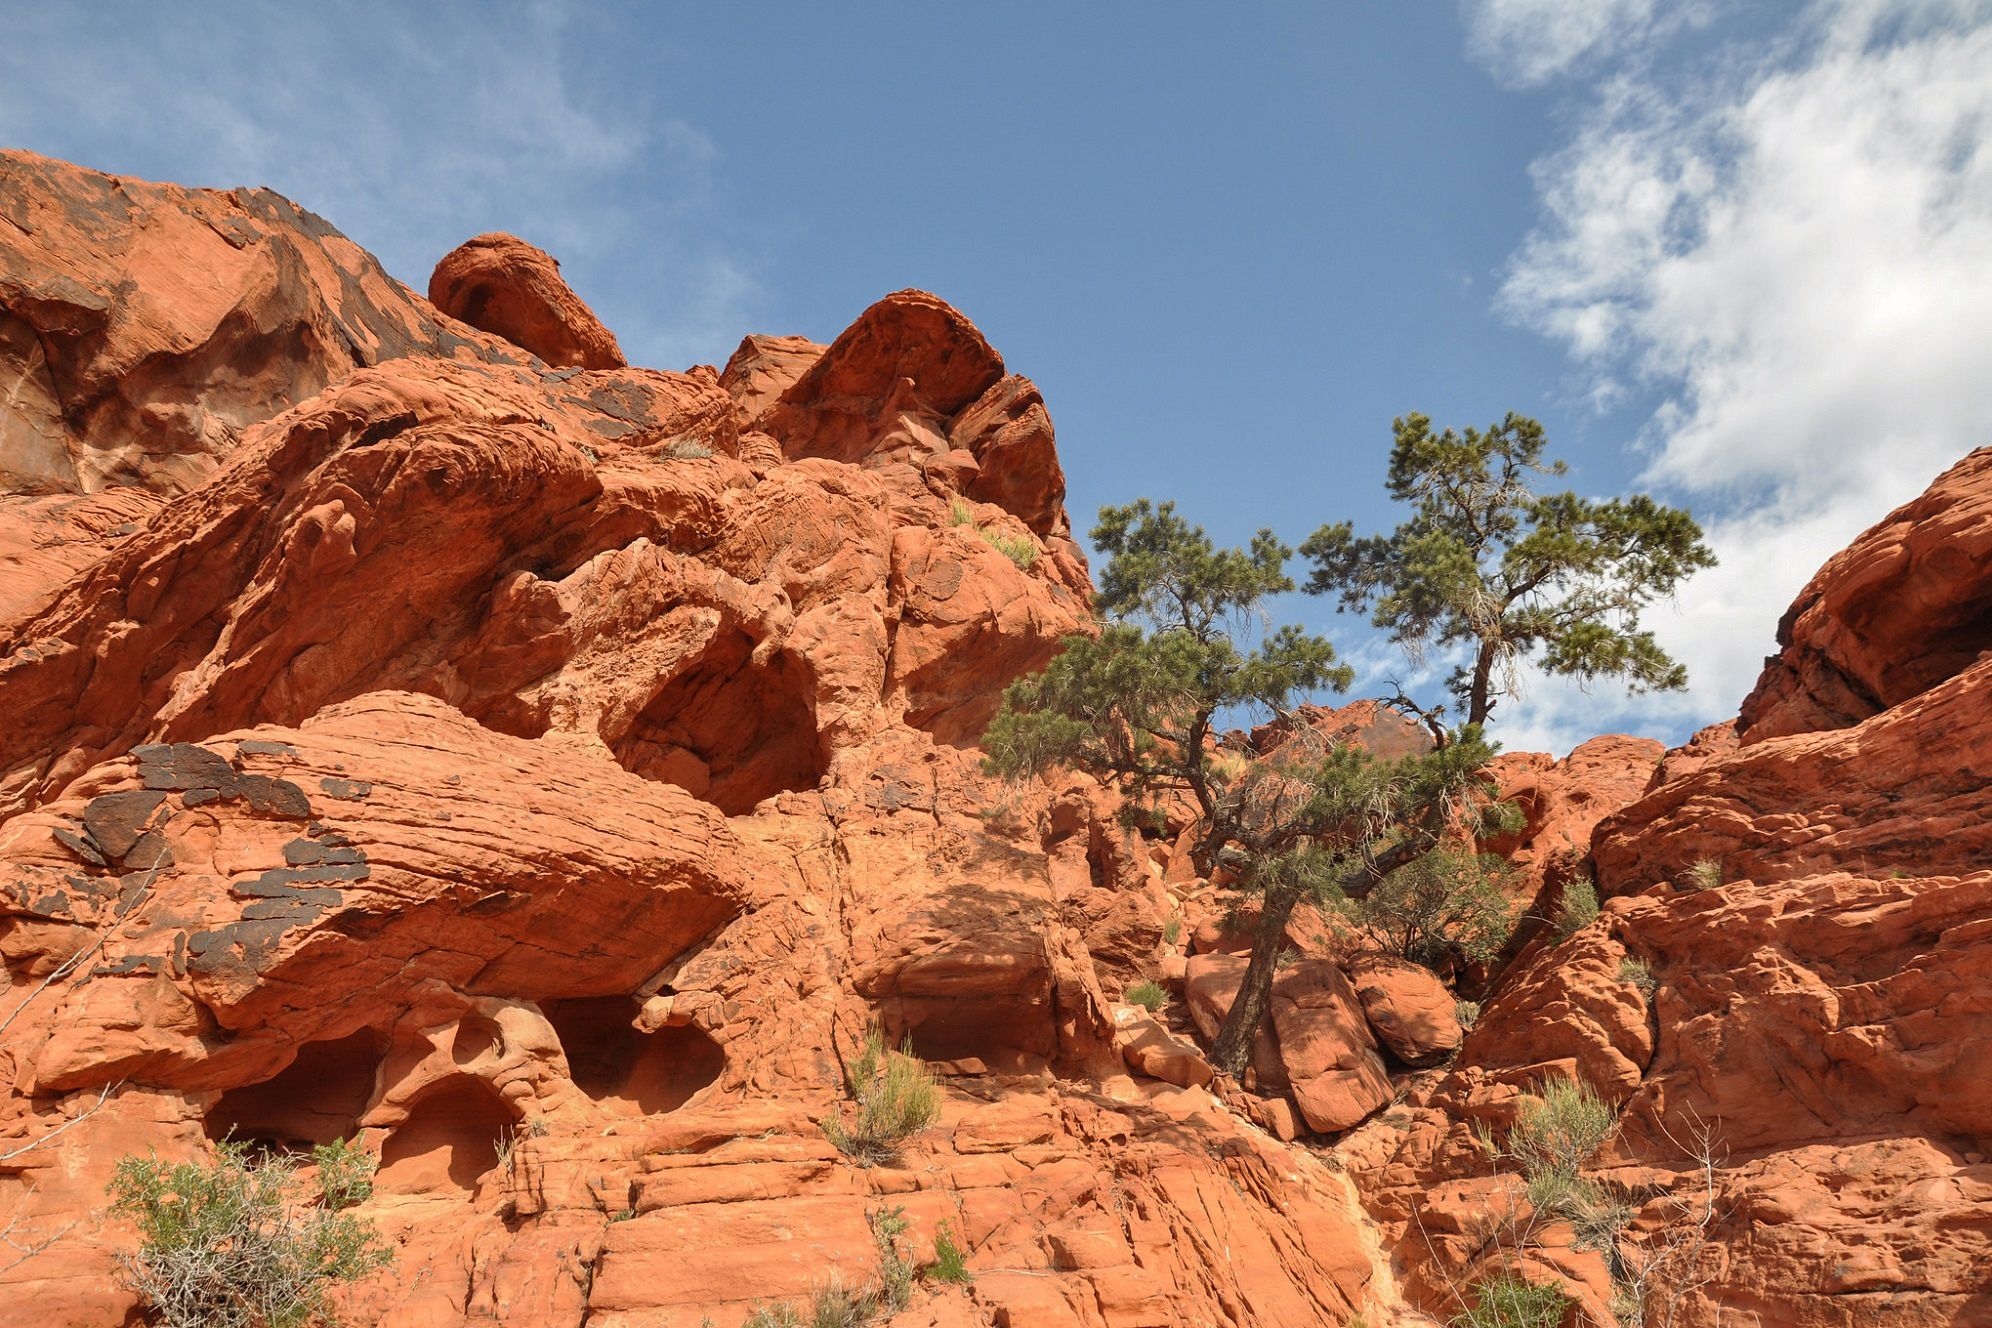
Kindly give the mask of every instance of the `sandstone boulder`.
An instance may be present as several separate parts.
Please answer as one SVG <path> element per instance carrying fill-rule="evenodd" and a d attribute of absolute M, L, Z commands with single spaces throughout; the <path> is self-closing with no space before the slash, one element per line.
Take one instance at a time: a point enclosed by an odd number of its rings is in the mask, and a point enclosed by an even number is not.
<path fill-rule="evenodd" d="M 1349 963 L 1347 971 L 1373 1033 L 1398 1060 L 1413 1068 L 1436 1064 L 1458 1049 L 1463 1035 L 1455 1012 L 1458 998 L 1427 968 L 1385 957 L 1363 957 Z"/>
<path fill-rule="evenodd" d="M 1986 659 L 1992 651 L 1992 585 L 1984 571 L 1992 556 L 1992 448 L 1979 448 L 1939 477 L 1923 495 L 1893 512 L 1828 561 L 1811 580 L 1778 625 L 1778 652 L 1743 705 L 1738 727 L 1743 743 L 1853 725 L 1925 692 Z"/>
<path fill-rule="evenodd" d="M 561 278 L 558 262 L 542 250 L 512 235 L 493 233 L 474 237 L 446 255 L 432 272 L 427 297 L 442 312 L 526 350 L 552 366 L 588 369 L 617 369 L 627 364 L 615 338 Z"/>

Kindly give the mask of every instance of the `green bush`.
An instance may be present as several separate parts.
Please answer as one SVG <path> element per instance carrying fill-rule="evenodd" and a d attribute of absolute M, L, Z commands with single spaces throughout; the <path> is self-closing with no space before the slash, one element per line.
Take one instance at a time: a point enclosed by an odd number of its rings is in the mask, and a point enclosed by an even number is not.
<path fill-rule="evenodd" d="M 1544 1083 L 1536 1094 L 1524 1098 L 1519 1105 L 1514 1126 L 1508 1137 L 1507 1150 L 1519 1164 L 1526 1179 L 1533 1181 L 1542 1175 L 1576 1179 L 1585 1163 L 1610 1136 L 1617 1122 L 1612 1108 L 1586 1086 L 1564 1080 L 1552 1080 Z"/>
<path fill-rule="evenodd" d="M 1469 961 L 1492 960 L 1509 934 L 1509 907 L 1501 887 L 1506 865 L 1493 856 L 1443 848 L 1430 851 L 1384 877 L 1363 899 L 1341 899 L 1336 906 L 1378 948 L 1414 963 L 1434 968 L 1456 951 Z"/>
<path fill-rule="evenodd" d="M 871 1211 L 867 1216 L 876 1243 L 879 1261 L 879 1286 L 878 1299 L 889 1312 L 896 1312 L 907 1307 L 911 1300 L 912 1286 L 916 1269 L 900 1246 L 899 1238 L 909 1226 L 902 1207 L 895 1206 Z"/>
<path fill-rule="evenodd" d="M 1151 980 L 1144 980 L 1128 987 L 1123 994 L 1129 1003 L 1142 1007 L 1151 1013 L 1159 1012 L 1169 1000 L 1166 991 L 1157 983 Z"/>
<path fill-rule="evenodd" d="M 1456 1019 L 1463 1030 L 1470 1030 L 1477 1024 L 1482 1008 L 1481 1002 L 1463 999 L 1456 1001 L 1455 1010 Z"/>
<path fill-rule="evenodd" d="M 1658 981 L 1649 964 L 1642 958 L 1627 954 L 1621 960 L 1618 971 L 1619 980 L 1630 984 L 1639 990 L 1644 997 L 1650 1000 L 1657 990 Z"/>
<path fill-rule="evenodd" d="M 1722 866 L 1718 860 L 1705 857 L 1697 860 L 1689 867 L 1685 875 L 1685 880 L 1688 890 L 1701 891 L 1718 888 L 1724 884 Z"/>
<path fill-rule="evenodd" d="M 336 1212 L 365 1202 L 373 1195 L 373 1179 L 377 1164 L 375 1160 L 348 1141 L 339 1140 L 314 1147 L 312 1157 L 318 1169 L 318 1185 L 327 1205 Z"/>
<path fill-rule="evenodd" d="M 869 1031 L 862 1049 L 847 1067 L 846 1088 L 856 1112 L 848 1122 L 840 1116 L 826 1120 L 822 1125 L 833 1144 L 863 1167 L 896 1161 L 901 1143 L 931 1125 L 939 1113 L 938 1094 L 932 1074 L 912 1052 L 910 1036 L 901 1052 L 887 1050 L 882 1030 L 876 1027 Z"/>
<path fill-rule="evenodd" d="M 956 1243 L 949 1225 L 945 1220 L 937 1225 L 934 1243 L 934 1259 L 922 1272 L 922 1276 L 930 1280 L 948 1284 L 967 1285 L 973 1278 L 966 1266 L 966 1251 Z"/>
<path fill-rule="evenodd" d="M 1017 535 L 998 530 L 978 529 L 978 533 L 985 542 L 1008 558 L 1021 570 L 1028 571 L 1034 566 L 1041 553 L 1036 543 L 1029 535 Z"/>
<path fill-rule="evenodd" d="M 332 1153 L 331 1186 L 323 1159 L 316 1193 L 298 1183 L 296 1160 L 281 1155 L 255 1160 L 247 1143 L 223 1142 L 212 1159 L 169 1164 L 154 1157 L 125 1157 L 116 1164 L 109 1187 L 111 1212 L 132 1222 L 139 1230 L 139 1250 L 121 1258 L 127 1281 L 167 1328 L 299 1328 L 325 1317 L 331 1284 L 359 1280 L 388 1263 L 392 1255 L 374 1225 L 341 1210 L 371 1186 L 371 1161 L 343 1147 Z"/>
<path fill-rule="evenodd" d="M 1567 938 L 1597 918 L 1600 908 L 1595 886 L 1588 877 L 1579 876 L 1572 878 L 1564 884 L 1556 919 L 1556 929 L 1559 940 Z"/>
<path fill-rule="evenodd" d="M 1174 947 L 1179 943 L 1182 931 L 1182 921 L 1180 917 L 1172 916 L 1165 922 L 1162 934 L 1164 943 L 1169 946 Z"/>
<path fill-rule="evenodd" d="M 1041 555 L 1036 542 L 1027 534 L 1019 535 L 983 527 L 976 520 L 973 506 L 957 496 L 950 501 L 949 524 L 954 527 L 968 526 L 985 542 L 1007 557 L 1022 570 L 1029 571 Z"/>
<path fill-rule="evenodd" d="M 1476 1304 L 1450 1321 L 1453 1328 L 1556 1328 L 1562 1319 L 1570 1298 L 1556 1284 L 1531 1282 L 1511 1273 L 1475 1283 Z"/>

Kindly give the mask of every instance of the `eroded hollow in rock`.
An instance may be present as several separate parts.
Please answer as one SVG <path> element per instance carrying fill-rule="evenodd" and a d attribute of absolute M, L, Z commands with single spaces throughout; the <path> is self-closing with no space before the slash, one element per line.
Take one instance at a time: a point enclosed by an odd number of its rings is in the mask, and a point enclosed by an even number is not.
<path fill-rule="evenodd" d="M 992 1069 L 1025 1071 L 1041 1066 L 1057 1050 L 1057 1037 L 1049 991 L 1040 994 L 1026 993 L 1001 997 L 953 999 L 943 998 L 905 998 L 895 1002 L 886 1023 L 896 1045 L 910 1040 L 913 1055 L 930 1063 L 979 1060 Z"/>
<path fill-rule="evenodd" d="M 474 1013 L 466 1016 L 459 1023 L 452 1040 L 452 1057 L 457 1066 L 467 1066 L 487 1055 L 499 1052 L 503 1045 L 502 1029 L 496 1021 L 486 1016 Z"/>
<path fill-rule="evenodd" d="M 284 1149 L 330 1142 L 353 1134 L 375 1091 L 377 1073 L 385 1048 L 385 1039 L 373 1029 L 363 1029 L 342 1038 L 303 1044 L 292 1063 L 269 1080 L 228 1090 L 206 1114 L 205 1128 L 209 1138 L 247 1140 Z"/>
<path fill-rule="evenodd" d="M 460 1075 L 448 1078 L 416 1100 L 405 1121 L 393 1130 L 383 1147 L 376 1185 L 382 1193 L 411 1194 L 474 1190 L 478 1179 L 497 1165 L 501 1140 L 508 1140 L 516 1127 L 513 1114 L 492 1088 L 481 1079 Z"/>
<path fill-rule="evenodd" d="M 753 641 L 742 631 L 721 632 L 692 666 L 674 678 L 655 696 L 614 750 L 619 763 L 635 774 L 680 786 L 730 815 L 745 813 L 773 793 L 814 788 L 824 771 L 810 682 L 802 666 L 787 655 L 776 654 L 764 664 L 751 663 Z"/>
<path fill-rule="evenodd" d="M 647 1034 L 631 1025 L 638 1006 L 631 998 L 613 996 L 552 1001 L 544 1009 L 562 1044 L 575 1085 L 600 1105 L 622 1114 L 645 1115 L 672 1111 L 718 1080 L 725 1064 L 724 1051 L 703 1031 L 691 1026 L 668 1027 Z"/>

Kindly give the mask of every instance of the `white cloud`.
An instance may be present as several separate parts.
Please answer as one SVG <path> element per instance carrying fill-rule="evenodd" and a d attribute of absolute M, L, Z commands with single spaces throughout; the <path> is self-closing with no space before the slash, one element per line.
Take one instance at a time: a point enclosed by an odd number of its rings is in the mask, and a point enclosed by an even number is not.
<path fill-rule="evenodd" d="M 1604 401 L 1635 385 L 1664 395 L 1642 434 L 1649 461 L 1642 481 L 1701 512 L 1724 566 L 1687 583 L 1676 611 L 1651 618 L 1664 643 L 1691 666 L 1693 691 L 1627 711 L 1635 726 L 1661 731 L 1732 715 L 1754 679 L 1780 613 L 1821 561 L 1971 448 L 1992 442 L 1992 158 L 1992 2 L 1979 0 L 1822 0 L 1771 47 L 1728 56 L 1714 76 L 1617 72 L 1599 82 L 1592 121 L 1536 171 L 1545 220 L 1515 256 L 1500 302 L 1515 319 L 1564 341 Z M 1537 693 L 1538 731 L 1561 739 L 1596 731 L 1597 702 L 1545 686 Z"/>
<path fill-rule="evenodd" d="M 1663 4 L 1656 0 L 1461 0 L 1470 53 L 1506 86 L 1530 87 L 1602 57 L 1637 46 L 1685 26 L 1706 21 L 1706 6 L 1681 0 Z"/>
<path fill-rule="evenodd" d="M 588 79 L 585 41 L 564 3 L 511 3 L 470 10 L 379 2 L 331 9 L 264 4 L 195 12 L 131 6 L 47 6 L 14 22 L 0 51 L 0 139 L 103 169 L 208 186 L 269 185 L 330 220 L 420 291 L 441 254 L 480 230 L 510 230 L 551 251 L 637 361 L 668 366 L 726 353 L 749 322 L 748 307 L 758 294 L 748 261 L 707 237 L 719 150 L 698 127 L 659 111 L 647 88 L 601 88 Z M 617 280 L 634 268 L 643 281 Z"/>

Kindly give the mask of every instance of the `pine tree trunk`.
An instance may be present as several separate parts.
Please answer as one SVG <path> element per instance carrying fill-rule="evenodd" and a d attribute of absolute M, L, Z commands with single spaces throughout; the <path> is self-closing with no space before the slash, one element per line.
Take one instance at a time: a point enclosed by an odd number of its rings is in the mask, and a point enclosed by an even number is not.
<path fill-rule="evenodd" d="M 1469 695 L 1469 712 L 1466 721 L 1473 724 L 1483 724 L 1492 708 L 1491 687 L 1491 677 L 1496 655 L 1495 645 L 1490 641 L 1482 644 L 1477 655 Z"/>
<path fill-rule="evenodd" d="M 1287 924 L 1299 900 L 1299 891 L 1288 888 L 1268 895 L 1263 906 L 1247 970 L 1213 1047 L 1212 1058 L 1216 1068 L 1237 1078 L 1250 1061 L 1254 1041 L 1269 1008 L 1271 988 Z"/>

